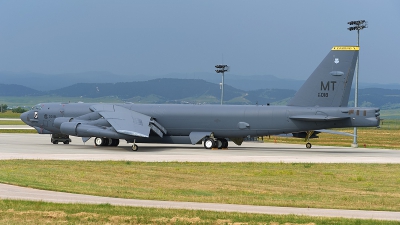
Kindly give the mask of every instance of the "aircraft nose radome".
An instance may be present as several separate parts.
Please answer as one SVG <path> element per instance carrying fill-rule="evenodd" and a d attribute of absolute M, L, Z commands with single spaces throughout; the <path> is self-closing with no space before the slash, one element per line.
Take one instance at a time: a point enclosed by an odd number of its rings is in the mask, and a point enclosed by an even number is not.
<path fill-rule="evenodd" d="M 20 115 L 20 119 L 25 123 L 27 123 L 27 117 L 29 113 L 30 112 L 25 112 Z"/>

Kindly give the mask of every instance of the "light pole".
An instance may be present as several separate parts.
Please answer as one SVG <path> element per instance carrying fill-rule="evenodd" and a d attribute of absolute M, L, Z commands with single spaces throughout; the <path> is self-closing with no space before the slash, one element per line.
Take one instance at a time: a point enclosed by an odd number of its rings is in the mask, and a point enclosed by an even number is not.
<path fill-rule="evenodd" d="M 228 71 L 229 69 L 230 68 L 226 65 L 217 65 L 214 67 L 218 69 L 214 70 L 218 73 L 222 73 L 222 77 L 221 94 L 221 106 L 223 103 L 224 87 L 224 73 Z"/>
<path fill-rule="evenodd" d="M 367 21 L 363 20 L 360 20 L 356 21 L 352 21 L 348 22 L 348 25 L 352 25 L 346 29 L 348 29 L 350 31 L 356 30 L 357 32 L 357 45 L 359 48 L 359 38 L 360 30 L 365 29 L 363 28 L 368 28 L 368 25 Z M 355 93 L 355 107 L 358 107 L 358 83 L 359 63 L 359 54 L 358 56 L 356 66 L 356 74 Z M 357 138 L 357 127 L 354 127 L 354 137 L 352 145 L 352 147 L 358 147 Z"/>

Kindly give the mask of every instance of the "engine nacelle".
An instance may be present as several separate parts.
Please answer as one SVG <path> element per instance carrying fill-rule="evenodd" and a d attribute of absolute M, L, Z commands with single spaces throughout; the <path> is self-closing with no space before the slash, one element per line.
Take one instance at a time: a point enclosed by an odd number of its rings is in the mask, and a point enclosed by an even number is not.
<path fill-rule="evenodd" d="M 80 124 L 81 123 L 71 122 L 65 122 L 60 125 L 60 129 L 61 133 L 70 135 L 74 136 L 78 136 L 77 129 Z"/>
<path fill-rule="evenodd" d="M 61 124 L 65 122 L 69 122 L 74 118 L 66 117 L 59 117 L 53 120 L 55 121 L 53 123 L 54 127 L 60 128 Z"/>
<path fill-rule="evenodd" d="M 95 120 L 82 120 L 75 118 L 63 117 L 59 117 L 54 120 L 54 127 L 61 129 L 61 124 L 66 123 L 73 123 L 86 124 L 96 126 L 104 126 L 109 127 L 111 126 L 108 121 L 103 118 L 102 118 Z"/>
<path fill-rule="evenodd" d="M 121 139 L 123 135 L 117 133 L 113 128 L 109 127 L 106 128 L 102 127 L 92 126 L 94 125 L 83 124 L 79 122 L 65 122 L 61 124 L 60 129 L 61 133 L 80 137 L 104 137 L 117 139 Z"/>

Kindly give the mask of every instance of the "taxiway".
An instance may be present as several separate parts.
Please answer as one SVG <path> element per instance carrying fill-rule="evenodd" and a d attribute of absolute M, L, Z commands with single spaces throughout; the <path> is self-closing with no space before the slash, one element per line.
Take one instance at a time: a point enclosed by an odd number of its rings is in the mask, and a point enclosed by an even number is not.
<path fill-rule="evenodd" d="M 251 142 L 244 142 L 242 146 L 237 146 L 231 143 L 229 150 L 205 150 L 202 145 L 139 144 L 139 151 L 135 152 L 131 151 L 130 144 L 121 142 L 120 147 L 96 147 L 90 139 L 85 145 L 80 138 L 71 137 L 72 143 L 68 145 L 61 144 L 55 145 L 50 142 L 50 135 L 26 134 L 0 134 L 0 159 L 41 159 L 64 160 L 109 160 L 144 161 L 227 162 L 284 162 L 289 163 L 293 162 L 318 163 L 400 163 L 400 150 L 371 149 L 315 146 L 311 149 L 306 149 L 304 145 L 282 144 Z M 97 204 L 106 203 L 117 205 L 170 208 L 179 208 L 205 210 L 273 214 L 293 214 L 313 216 L 336 217 L 369 219 L 392 220 L 400 221 L 400 212 L 326 209 L 281 207 L 241 205 L 208 203 L 161 201 L 111 198 L 31 189 L 10 185 L 0 184 L 0 199 L 18 199 L 66 203 L 83 203 Z"/>
<path fill-rule="evenodd" d="M 147 144 L 142 144 L 138 143 L 139 149 L 137 152 L 131 151 L 130 145 L 122 141 L 119 147 L 95 147 L 92 138 L 85 145 L 80 138 L 71 137 L 72 141 L 69 145 L 60 144 L 55 145 L 50 142 L 50 135 L 26 134 L 0 134 L 0 159 L 42 159 L 65 160 L 118 160 L 141 161 L 174 161 L 197 162 L 283 162 L 290 163 L 294 162 L 315 163 L 400 163 L 400 150 L 375 149 L 340 147 L 317 146 L 307 149 L 304 145 L 249 142 L 244 142 L 241 146 L 237 146 L 233 143 L 229 143 L 230 146 L 228 150 L 205 150 L 202 145 Z"/>

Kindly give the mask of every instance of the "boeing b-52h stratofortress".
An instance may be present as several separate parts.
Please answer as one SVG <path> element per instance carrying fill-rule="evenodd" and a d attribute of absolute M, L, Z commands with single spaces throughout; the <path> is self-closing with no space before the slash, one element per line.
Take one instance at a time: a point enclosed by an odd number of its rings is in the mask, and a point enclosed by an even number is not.
<path fill-rule="evenodd" d="M 70 143 L 69 135 L 81 137 L 84 142 L 94 137 L 95 146 L 118 146 L 120 139 L 124 139 L 129 143 L 133 143 L 132 150 L 138 150 L 136 143 L 156 143 L 199 144 L 203 142 L 205 149 L 228 147 L 228 139 L 240 146 L 245 137 L 291 134 L 295 137 L 309 139 L 315 137 L 317 133 L 329 128 L 360 127 L 375 127 L 379 125 L 379 108 L 361 108 L 347 107 L 356 63 L 360 47 L 352 46 L 335 46 L 329 53 L 286 106 L 254 105 L 203 105 L 139 104 L 57 103 L 44 103 L 36 105 L 29 111 L 22 114 L 21 119 L 27 124 L 33 127 L 41 134 L 52 134 L 52 142 L 55 144 L 59 142 Z M 307 148 L 311 148 L 311 144 L 307 143 Z"/>

